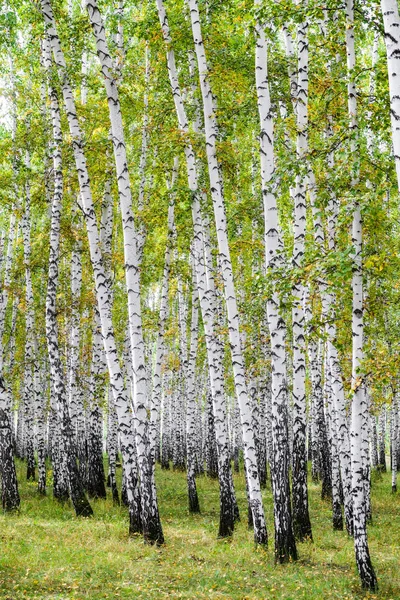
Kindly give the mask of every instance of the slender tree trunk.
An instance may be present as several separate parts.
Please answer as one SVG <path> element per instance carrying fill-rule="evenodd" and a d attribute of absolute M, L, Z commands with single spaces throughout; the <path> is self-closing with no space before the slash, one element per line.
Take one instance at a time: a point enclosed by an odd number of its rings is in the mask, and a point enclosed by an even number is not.
<path fill-rule="evenodd" d="M 371 421 L 371 425 L 370 425 L 372 433 L 371 448 L 371 460 L 373 468 L 378 468 L 379 464 L 378 446 L 378 442 L 377 423 L 375 415 L 371 414 L 370 417 Z"/>
<path fill-rule="evenodd" d="M 237 511 L 229 458 L 229 444 L 226 420 L 226 404 L 224 396 L 221 345 L 215 331 L 216 311 L 215 291 L 212 285 L 212 281 L 207 276 L 204 261 L 204 245 L 202 223 L 200 208 L 201 193 L 199 189 L 197 167 L 194 152 L 188 136 L 189 124 L 186 113 L 179 84 L 175 59 L 166 12 L 162 0 L 156 0 L 160 22 L 165 43 L 167 47 L 167 63 L 171 88 L 180 129 L 185 135 L 185 155 L 189 188 L 192 194 L 192 214 L 194 233 L 194 242 L 193 249 L 197 283 L 201 311 L 205 332 L 212 401 L 213 418 L 215 429 L 215 434 L 214 438 L 217 442 L 218 464 L 218 474 L 220 489 L 220 510 L 219 537 L 232 535 Z"/>
<path fill-rule="evenodd" d="M 280 300 L 275 286 L 276 272 L 281 260 L 280 253 L 282 249 L 276 199 L 273 191 L 274 159 L 273 136 L 273 120 L 269 89 L 267 58 L 267 43 L 263 24 L 256 22 L 256 59 L 255 66 L 258 106 L 260 122 L 260 155 L 262 192 L 264 205 L 266 270 L 273 284 L 272 292 L 267 301 L 268 322 L 271 339 L 272 383 L 271 406 L 272 453 L 270 457 L 272 486 L 274 499 L 275 545 L 275 560 L 281 562 L 297 559 L 297 552 L 293 528 L 290 498 L 287 405 L 287 389 L 285 339 L 286 325 L 280 313 Z M 258 7 L 259 1 L 254 4 Z"/>
<path fill-rule="evenodd" d="M 34 353 L 34 333 L 33 294 L 31 270 L 30 264 L 31 258 L 31 228 L 30 205 L 30 187 L 28 182 L 25 188 L 26 195 L 25 198 L 25 208 L 21 226 L 23 235 L 24 247 L 24 255 L 26 290 L 25 296 L 26 302 L 26 329 L 24 383 L 24 395 L 23 402 L 25 414 L 24 415 L 25 456 L 27 461 L 27 480 L 35 480 L 34 436 L 34 380 L 33 375 Z M 30 169 L 30 159 L 27 153 L 26 160 L 26 168 Z"/>
<path fill-rule="evenodd" d="M 92 358 L 90 380 L 89 394 L 87 443 L 87 491 L 90 498 L 106 498 L 105 479 L 103 459 L 103 415 L 101 407 L 104 396 L 104 373 L 105 365 L 103 360 L 102 351 L 101 328 L 99 315 L 96 310 L 94 318 Z"/>
<path fill-rule="evenodd" d="M 126 392 L 123 376 L 119 362 L 111 318 L 111 298 L 109 288 L 109 283 L 103 263 L 100 247 L 100 243 L 85 156 L 83 150 L 83 144 L 82 135 L 77 117 L 73 93 L 67 75 L 65 60 L 55 26 L 51 5 L 48 0 L 42 0 L 42 11 L 50 40 L 59 77 L 62 83 L 62 90 L 71 134 L 80 190 L 81 201 L 86 224 L 91 259 L 94 275 L 97 302 L 101 320 L 103 341 L 106 354 L 111 386 L 118 416 L 121 439 L 121 450 L 124 461 L 124 469 L 127 485 L 131 525 L 140 521 L 140 515 L 136 513 L 137 506 L 134 493 L 137 477 L 135 472 L 136 460 L 129 398 Z"/>
<path fill-rule="evenodd" d="M 389 84 L 390 102 L 390 108 L 392 131 L 392 139 L 398 186 L 400 192 L 400 68 L 400 20 L 397 0 L 381 0 L 381 8 L 382 12 L 385 36 L 385 41 L 387 53 L 387 60 Z"/>
<path fill-rule="evenodd" d="M 196 401 L 195 388 L 196 361 L 198 341 L 198 296 L 195 281 L 195 268 L 193 264 L 193 281 L 192 304 L 192 309 L 190 333 L 190 347 L 188 360 L 187 373 L 186 401 L 187 405 L 186 410 L 186 433 L 187 455 L 187 477 L 189 510 L 190 513 L 200 513 L 200 508 L 196 486 L 195 473 L 195 439 L 196 435 L 195 422 L 195 405 Z"/>
<path fill-rule="evenodd" d="M 334 415 L 333 399 L 331 385 L 332 378 L 330 370 L 328 351 L 325 355 L 325 399 L 327 406 L 327 416 L 329 436 L 329 443 L 331 454 L 331 470 L 332 492 L 332 524 L 334 530 L 343 530 L 343 521 L 341 495 L 340 464 L 339 461 L 339 456 L 337 444 L 337 431 L 336 426 L 337 422 Z"/>
<path fill-rule="evenodd" d="M 379 470 L 382 472 L 386 472 L 387 469 L 386 464 L 386 405 L 382 404 L 380 409 L 379 418 Z"/>
<path fill-rule="evenodd" d="M 36 426 L 37 430 L 36 436 L 37 446 L 38 478 L 38 490 L 39 494 L 44 495 L 46 494 L 46 438 L 47 414 L 47 409 L 46 405 L 47 401 L 46 392 L 46 388 L 43 364 L 39 364 L 36 360 L 34 368 L 34 381 L 35 403 Z"/>
<path fill-rule="evenodd" d="M 293 453 L 292 467 L 293 523 L 294 533 L 299 540 L 312 539 L 312 533 L 308 507 L 307 472 L 306 439 L 306 395 L 305 390 L 306 368 L 305 337 L 305 317 L 302 303 L 304 292 L 304 284 L 296 283 L 293 288 L 293 307 L 292 311 L 293 323 Z M 297 37 L 298 57 L 296 99 L 297 133 L 297 157 L 298 161 L 304 161 L 308 147 L 308 22 L 304 21 L 298 25 Z M 292 262 L 295 268 L 300 269 L 304 262 L 304 249 L 306 218 L 306 179 L 297 174 L 295 194 L 294 246 Z"/>
<path fill-rule="evenodd" d="M 225 208 L 222 186 L 222 181 L 216 152 L 217 130 L 214 101 L 210 84 L 209 75 L 202 36 L 201 23 L 197 0 L 188 0 L 193 37 L 197 59 L 204 113 L 205 139 L 211 195 L 213 204 L 218 243 L 218 247 L 223 279 L 225 295 L 235 388 L 240 410 L 243 438 L 245 465 L 251 507 L 253 515 L 254 533 L 256 543 L 266 545 L 268 539 L 257 466 L 257 460 L 254 436 L 251 420 L 251 407 L 245 377 L 244 363 L 240 340 L 240 328 L 232 266 L 228 241 Z"/>
<path fill-rule="evenodd" d="M 58 336 L 58 327 L 56 313 L 56 302 L 59 273 L 60 237 L 60 229 L 61 209 L 63 193 L 63 182 L 61 156 L 61 144 L 62 140 L 61 119 L 56 90 L 50 86 L 51 109 L 53 130 L 54 191 L 52 202 L 50 237 L 50 249 L 48 279 L 46 302 L 46 334 L 50 367 L 57 407 L 61 420 L 61 437 L 63 442 L 65 453 L 70 495 L 77 515 L 88 516 L 94 514 L 85 495 L 76 460 L 76 449 L 68 407 L 63 368 L 60 355 Z"/>
<path fill-rule="evenodd" d="M 155 465 L 156 455 L 157 432 L 159 421 L 159 415 L 161 403 L 162 387 L 162 366 L 164 355 L 164 336 L 168 313 L 168 299 L 170 268 L 172 247 L 174 235 L 174 214 L 175 192 L 173 188 L 175 184 L 178 173 L 178 160 L 175 158 L 171 182 L 169 186 L 170 190 L 170 199 L 168 211 L 168 228 L 167 241 L 164 258 L 164 268 L 161 289 L 160 307 L 158 325 L 157 344 L 155 360 L 155 368 L 153 378 L 153 387 L 151 399 L 150 433 L 149 435 L 151 447 L 151 459 Z"/>
<path fill-rule="evenodd" d="M 352 329 L 353 343 L 352 366 L 352 388 L 353 392 L 351 420 L 351 462 L 354 534 L 354 543 L 357 567 L 360 575 L 362 587 L 373 591 L 377 589 L 377 580 L 371 562 L 367 538 L 366 517 L 365 479 L 367 475 L 365 471 L 365 457 L 368 447 L 368 430 L 365 426 L 366 422 L 365 416 L 368 412 L 368 406 L 366 401 L 365 386 L 360 373 L 363 357 L 363 299 L 362 256 L 362 221 L 359 203 L 355 200 L 353 213 L 352 240 L 354 248 L 354 255 L 352 285 L 353 298 Z M 357 111 L 356 90 L 354 81 L 355 57 L 354 30 L 354 0 L 346 0 L 346 40 L 348 83 L 348 108 L 351 131 L 355 137 L 357 130 Z M 355 163 L 352 176 L 352 187 L 356 186 L 358 178 L 358 172 L 356 150 L 356 144 L 353 137 L 351 145 Z"/>
<path fill-rule="evenodd" d="M 0 376 L 0 470 L 2 498 L 2 506 L 4 511 L 11 512 L 18 509 L 20 504 L 20 499 L 18 489 L 18 485 L 14 461 L 12 437 L 12 431 L 8 408 L 10 403 L 8 396 L 9 392 L 6 388 L 4 380 Z"/>
<path fill-rule="evenodd" d="M 392 491 L 393 493 L 397 492 L 397 471 L 398 467 L 397 462 L 397 449 L 399 433 L 399 403 L 398 394 L 396 390 L 393 395 L 392 401 L 391 414 L 391 453 L 392 459 L 391 463 L 392 477 Z"/>
<path fill-rule="evenodd" d="M 112 395 L 111 387 L 108 388 L 108 410 L 107 433 L 108 472 L 107 483 L 111 488 L 113 503 L 119 505 L 120 503 L 116 478 L 116 465 L 118 457 L 118 422 Z"/>
<path fill-rule="evenodd" d="M 114 65 L 108 50 L 102 19 L 95 0 L 86 0 L 86 5 L 96 41 L 97 54 L 100 61 L 106 90 L 110 117 L 120 205 L 123 229 L 126 285 L 128 294 L 128 312 L 130 339 L 134 380 L 134 414 L 136 446 L 140 475 L 142 518 L 144 536 L 149 542 L 162 544 L 164 540 L 159 514 L 154 476 L 154 467 L 151 457 L 149 437 L 149 420 L 147 416 L 147 378 L 142 327 L 140 293 L 140 277 L 137 247 L 137 239 L 132 210 L 131 188 L 128 168 L 124 135 L 118 92 L 117 82 L 113 74 Z"/>

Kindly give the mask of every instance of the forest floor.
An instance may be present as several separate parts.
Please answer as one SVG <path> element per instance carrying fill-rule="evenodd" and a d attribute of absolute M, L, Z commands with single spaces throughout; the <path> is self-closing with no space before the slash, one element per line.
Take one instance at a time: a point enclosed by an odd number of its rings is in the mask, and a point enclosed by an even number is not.
<path fill-rule="evenodd" d="M 76 518 L 69 504 L 62 506 L 53 500 L 50 489 L 47 497 L 38 497 L 35 484 L 24 482 L 25 465 L 18 461 L 21 501 L 20 514 L 0 516 L 0 600 L 40 599 L 46 600 L 155 599 L 173 598 L 200 599 L 252 599 L 318 600 L 368 598 L 400 599 L 400 493 L 392 496 L 389 473 L 382 476 L 374 474 L 372 491 L 373 523 L 369 528 L 370 551 L 380 586 L 377 594 L 363 594 L 355 567 L 353 544 L 345 532 L 332 532 L 330 504 L 320 500 L 320 486 L 310 482 L 310 503 L 314 542 L 298 544 L 299 561 L 282 566 L 275 566 L 273 555 L 273 518 L 270 488 L 264 490 L 265 506 L 270 538 L 268 551 L 255 548 L 248 528 L 243 474 L 234 477 L 242 518 L 231 540 L 217 539 L 218 517 L 218 483 L 203 476 L 197 479 L 202 515 L 190 516 L 187 509 L 186 480 L 184 473 L 157 470 L 160 509 L 166 542 L 162 548 L 146 546 L 140 538 L 129 538 L 126 508 L 113 506 L 111 498 L 91 502 L 96 516 L 90 519 Z"/>

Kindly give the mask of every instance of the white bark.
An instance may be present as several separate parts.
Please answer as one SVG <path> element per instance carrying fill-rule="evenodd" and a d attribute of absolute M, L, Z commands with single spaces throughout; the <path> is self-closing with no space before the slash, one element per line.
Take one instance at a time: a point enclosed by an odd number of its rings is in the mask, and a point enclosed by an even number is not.
<path fill-rule="evenodd" d="M 271 282 L 271 290 L 267 303 L 268 322 L 271 340 L 272 384 L 271 411 L 272 455 L 270 457 L 274 502 L 275 540 L 275 559 L 282 562 L 298 558 L 293 531 L 290 501 L 288 431 L 287 414 L 287 385 L 285 339 L 286 326 L 280 314 L 280 300 L 275 286 L 276 270 L 280 265 L 282 244 L 278 219 L 278 208 L 273 189 L 274 162 L 273 129 L 273 120 L 269 89 L 266 36 L 262 23 L 256 22 L 256 49 L 255 66 L 258 106 L 260 122 L 260 156 L 262 193 L 264 205 L 266 270 Z M 257 0 L 256 7 L 260 4 Z"/>
<path fill-rule="evenodd" d="M 150 447 L 148 437 L 149 420 L 147 414 L 147 375 L 142 326 L 140 292 L 140 276 L 137 246 L 138 241 L 133 216 L 130 178 L 128 168 L 123 126 L 116 78 L 113 74 L 113 63 L 108 48 L 102 19 L 95 0 L 86 0 L 86 5 L 95 37 L 98 57 L 100 61 L 107 95 L 111 126 L 120 206 L 122 219 L 124 243 L 125 274 L 128 297 L 128 317 L 134 381 L 134 418 L 136 447 L 139 466 L 142 497 L 142 517 L 145 537 L 154 542 L 163 543 L 163 535 L 158 509 L 157 498 L 150 455 Z"/>
<path fill-rule="evenodd" d="M 60 80 L 62 84 L 62 90 L 71 136 L 80 190 L 81 199 L 88 237 L 91 261 L 94 273 L 97 303 L 101 321 L 102 333 L 111 385 L 119 421 L 121 440 L 121 449 L 124 460 L 124 469 L 127 481 L 131 482 L 134 477 L 135 457 L 129 398 L 126 391 L 119 361 L 111 318 L 111 300 L 108 280 L 102 259 L 100 242 L 85 155 L 83 149 L 83 141 L 82 134 L 78 120 L 73 93 L 68 78 L 65 60 L 57 33 L 51 6 L 49 0 L 42 0 L 41 4 L 47 32 L 50 39 L 55 62 Z M 134 486 L 128 485 L 128 498 L 130 502 L 130 510 L 133 506 L 133 494 Z"/>
<path fill-rule="evenodd" d="M 3 370 L 3 362 L 4 360 L 2 342 L 4 333 L 6 312 L 8 303 L 8 295 L 14 251 L 14 239 L 15 241 L 17 227 L 16 222 L 16 214 L 14 211 L 11 213 L 8 234 L 7 250 L 4 259 L 4 269 L 1 294 L 0 295 L 0 341 L 1 345 L 0 360 L 0 374 Z"/>
<path fill-rule="evenodd" d="M 172 246 L 174 234 L 174 214 L 175 192 L 173 188 L 176 182 L 178 171 L 178 160 L 175 158 L 172 177 L 170 187 L 170 199 L 168 211 L 167 232 L 167 239 L 164 258 L 164 268 L 161 289 L 161 295 L 158 325 L 157 344 L 155 360 L 155 368 L 153 376 L 153 387 L 151 399 L 151 405 L 150 428 L 149 437 L 151 446 L 152 460 L 155 461 L 155 446 L 157 439 L 157 427 L 159 419 L 159 414 L 161 402 L 162 384 L 162 365 L 164 354 L 164 335 L 166 323 L 168 315 L 168 302 L 169 280 L 171 257 Z"/>
<path fill-rule="evenodd" d="M 365 426 L 367 422 L 368 405 L 366 400 L 365 387 L 360 370 L 362 366 L 363 356 L 363 289 L 362 266 L 362 223 L 360 206 L 356 200 L 354 206 L 352 232 L 352 241 L 354 248 L 352 287 L 353 298 L 352 327 L 353 350 L 352 355 L 352 388 L 353 392 L 350 435 L 354 536 L 354 542 L 357 566 L 363 587 L 373 590 L 377 589 L 377 580 L 371 563 L 367 538 L 366 517 L 365 480 L 367 476 L 365 455 L 368 448 L 368 430 Z M 354 36 L 354 0 L 346 0 L 346 42 L 348 85 L 348 108 L 350 133 L 352 134 L 351 145 L 354 163 L 351 186 L 355 187 L 358 181 L 358 166 L 357 147 L 355 139 L 357 132 L 357 105 L 354 72 L 356 64 Z"/>
<path fill-rule="evenodd" d="M 335 345 L 336 333 L 335 312 L 334 308 L 335 297 L 326 287 L 322 285 L 322 312 L 326 322 L 326 332 L 328 340 L 327 349 L 329 368 L 331 379 L 331 388 L 333 396 L 333 428 L 337 431 L 338 442 L 340 470 L 343 489 L 344 509 L 346 528 L 349 535 L 353 535 L 353 515 L 351 485 L 351 464 L 350 443 L 346 401 L 344 392 L 342 372 L 337 349 Z M 328 203 L 327 241 L 329 250 L 334 252 L 336 245 L 336 229 L 338 213 L 338 202 L 334 191 L 331 191 Z M 328 168 L 331 172 L 334 167 L 334 157 L 332 151 L 328 156 Z M 332 135 L 331 119 L 329 122 L 326 134 L 328 138 Z"/>
<path fill-rule="evenodd" d="M 215 332 L 216 311 L 215 298 L 215 293 L 207 276 L 204 261 L 204 249 L 202 223 L 200 211 L 200 202 L 201 194 L 199 189 L 197 167 L 193 148 L 189 140 L 189 125 L 179 84 L 174 52 L 166 13 L 162 0 L 156 0 L 159 18 L 167 51 L 167 63 L 169 78 L 180 130 L 184 134 L 185 146 L 184 150 L 185 154 L 188 182 L 188 186 L 192 194 L 192 215 L 194 231 L 194 240 L 193 249 L 201 311 L 205 332 L 209 372 L 213 406 L 218 456 L 220 492 L 220 517 L 219 536 L 226 536 L 232 533 L 235 519 L 234 492 L 230 469 L 228 435 L 226 423 L 226 405 L 223 387 L 222 359 L 220 342 Z"/>
<path fill-rule="evenodd" d="M 198 303 L 198 295 L 195 283 L 195 268 L 193 264 L 192 269 L 192 279 L 193 283 L 192 298 L 192 310 L 190 330 L 190 345 L 186 371 L 186 444 L 187 466 L 187 479 L 188 491 L 189 511 L 192 513 L 200 512 L 200 509 L 195 480 L 196 470 L 195 442 L 196 436 L 196 392 L 195 388 L 196 372 L 196 363 L 198 340 L 198 330 L 199 328 L 198 315 L 199 308 Z"/>
<path fill-rule="evenodd" d="M 35 402 L 33 371 L 34 357 L 34 320 L 33 293 L 31 269 L 31 235 L 30 198 L 30 186 L 28 182 L 25 187 L 25 208 L 21 225 L 23 237 L 25 274 L 26 287 L 25 296 L 26 303 L 25 316 L 26 323 L 25 336 L 25 357 L 24 380 L 24 398 L 23 398 L 25 413 L 24 423 L 25 427 L 25 450 L 27 462 L 27 479 L 35 479 L 34 436 L 34 400 Z M 28 152 L 26 158 L 26 168 L 30 169 L 30 160 Z"/>
<path fill-rule="evenodd" d="M 387 53 L 387 58 L 389 85 L 391 122 L 392 128 L 392 138 L 396 170 L 398 186 L 400 192 L 400 20 L 397 0 L 381 0 L 381 7 L 383 19 L 385 35 L 385 41 Z"/>
<path fill-rule="evenodd" d="M 399 433 L 399 400 L 397 391 L 395 392 L 392 399 L 391 416 L 391 456 L 392 462 L 391 466 L 392 474 L 392 491 L 393 493 L 397 491 L 397 471 L 398 467 L 397 460 L 398 443 Z"/>
<path fill-rule="evenodd" d="M 143 116 L 142 131 L 141 150 L 139 166 L 139 178 L 140 178 L 137 210 L 138 216 L 137 248 L 137 252 L 139 263 L 141 263 L 146 234 L 142 213 L 144 208 L 147 177 L 146 169 L 148 157 L 148 140 L 149 136 L 148 131 L 149 118 L 148 113 L 148 91 L 150 79 L 150 61 L 149 56 L 150 52 L 148 43 L 146 43 L 145 50 L 145 87 L 143 105 Z"/>
<path fill-rule="evenodd" d="M 197 0 L 188 0 L 193 37 L 197 60 L 203 104 L 206 148 L 210 188 L 214 211 L 214 215 L 217 234 L 219 256 L 222 272 L 229 329 L 229 337 L 235 386 L 241 417 L 246 475 L 249 488 L 250 505 L 252 509 L 255 537 L 256 543 L 267 544 L 267 532 L 257 467 L 257 460 L 254 435 L 251 420 L 251 406 L 246 384 L 244 363 L 240 339 L 240 327 L 233 273 L 228 241 L 225 209 L 220 168 L 217 157 L 216 144 L 218 134 L 214 101 L 211 88 L 207 63 L 202 36 L 200 16 L 198 8 Z"/>
<path fill-rule="evenodd" d="M 306 439 L 306 395 L 305 391 L 306 375 L 305 328 L 305 318 L 303 306 L 303 298 L 305 291 L 303 283 L 295 283 L 292 290 L 293 298 L 292 318 L 293 322 L 293 389 L 292 393 L 293 403 L 293 483 L 292 487 L 293 501 L 293 521 L 296 537 L 300 540 L 312 538 L 312 534 L 308 508 L 307 472 Z M 300 163 L 307 160 L 308 142 L 308 22 L 304 21 L 298 25 L 297 34 L 297 69 L 295 101 L 296 105 L 297 127 L 297 159 Z M 294 245 L 292 261 L 293 267 L 299 269 L 303 266 L 306 218 L 306 174 L 298 174 L 296 178 L 296 183 L 294 197 Z M 306 0 L 303 5 L 307 4 Z"/>

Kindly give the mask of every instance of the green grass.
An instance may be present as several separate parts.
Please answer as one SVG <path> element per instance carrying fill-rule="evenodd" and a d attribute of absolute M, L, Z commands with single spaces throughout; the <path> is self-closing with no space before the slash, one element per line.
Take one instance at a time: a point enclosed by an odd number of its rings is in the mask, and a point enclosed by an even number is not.
<path fill-rule="evenodd" d="M 76 518 L 70 505 L 61 506 L 52 499 L 50 489 L 47 498 L 38 497 L 35 483 L 25 483 L 24 478 L 25 466 L 18 462 L 21 499 L 21 512 L 15 515 L 0 515 L 0 600 L 41 599 L 146 599 L 175 598 L 198 599 L 263 599 L 308 600 L 349 599 L 363 597 L 355 566 L 352 540 L 343 532 L 332 532 L 329 504 L 321 502 L 319 486 L 310 483 L 310 498 L 314 543 L 298 544 L 299 562 L 275 567 L 273 556 L 273 522 L 271 493 L 269 489 L 264 491 L 266 513 L 270 537 L 270 545 L 267 551 L 255 548 L 247 525 L 243 474 L 235 479 L 242 520 L 231 540 L 218 540 L 216 536 L 218 525 L 218 484 L 204 477 L 197 479 L 202 515 L 190 516 L 187 510 L 185 474 L 157 470 L 160 508 L 166 543 L 162 548 L 146 546 L 140 538 L 129 538 L 126 508 L 113 506 L 111 500 L 92 502 L 96 516 L 90 519 Z M 365 594 L 369 598 L 400 599 L 400 495 L 391 495 L 388 473 L 373 482 L 373 523 L 369 528 L 370 549 L 380 586 L 378 594 Z"/>

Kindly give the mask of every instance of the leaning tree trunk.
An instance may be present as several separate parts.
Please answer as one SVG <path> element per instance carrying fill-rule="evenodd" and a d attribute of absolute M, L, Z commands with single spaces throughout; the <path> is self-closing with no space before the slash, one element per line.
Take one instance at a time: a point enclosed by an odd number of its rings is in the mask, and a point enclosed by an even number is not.
<path fill-rule="evenodd" d="M 102 19 L 95 0 L 86 0 L 86 5 L 96 41 L 97 54 L 101 65 L 107 96 L 111 126 L 124 240 L 125 275 L 128 298 L 128 311 L 130 342 L 134 380 L 134 413 L 136 446 L 140 475 L 142 519 L 144 537 L 150 542 L 163 543 L 164 539 L 159 514 L 154 476 L 154 466 L 151 459 L 149 436 L 149 420 L 147 414 L 147 376 L 145 360 L 141 313 L 140 276 L 138 257 L 137 238 L 132 209 L 131 186 L 130 182 L 117 82 L 113 74 L 114 66 L 108 48 Z"/>
<path fill-rule="evenodd" d="M 162 0 L 156 0 L 160 22 L 164 39 L 167 49 L 167 61 L 168 71 L 179 127 L 184 136 L 185 145 L 184 149 L 187 169 L 188 185 L 192 195 L 192 214 L 194 233 L 193 253 L 202 318 L 204 326 L 211 391 L 213 418 L 218 459 L 218 476 L 220 488 L 220 508 L 219 537 L 230 536 L 233 532 L 237 511 L 229 457 L 229 444 L 226 417 L 226 403 L 224 395 L 222 363 L 222 348 L 215 329 L 216 315 L 215 291 L 207 279 L 204 258 L 202 220 L 200 210 L 200 202 L 201 194 L 198 182 L 197 166 L 193 148 L 190 142 L 189 133 L 189 124 L 183 102 L 178 76 L 166 12 Z"/>
<path fill-rule="evenodd" d="M 239 405 L 242 428 L 245 465 L 251 507 L 253 515 L 254 533 L 256 543 L 266 545 L 268 539 L 259 479 L 254 435 L 251 419 L 251 405 L 246 383 L 244 363 L 240 339 L 240 327 L 232 265 L 228 240 L 225 207 L 220 166 L 218 162 L 216 144 L 218 135 L 214 101 L 210 84 L 209 73 L 203 42 L 200 17 L 197 0 L 188 0 L 193 37 L 198 66 L 203 107 L 206 151 L 210 186 L 218 242 L 218 246 L 225 296 L 235 389 Z"/>
<path fill-rule="evenodd" d="M 122 370 L 119 362 L 111 316 L 111 303 L 110 284 L 104 266 L 101 250 L 100 238 L 97 225 L 85 155 L 83 149 L 83 138 L 79 123 L 72 89 L 67 74 L 67 68 L 55 25 L 52 9 L 49 0 L 42 0 L 41 5 L 47 32 L 50 39 L 59 78 L 62 83 L 62 91 L 69 125 L 80 189 L 80 194 L 88 238 L 91 262 L 94 274 L 97 303 L 101 321 L 103 342 L 107 360 L 111 386 L 119 422 L 121 447 L 124 463 L 124 470 L 129 503 L 130 521 L 130 532 L 140 521 L 140 516 L 137 512 L 137 506 L 135 494 L 136 482 L 136 459 L 131 415 L 130 400 L 125 387 Z"/>

